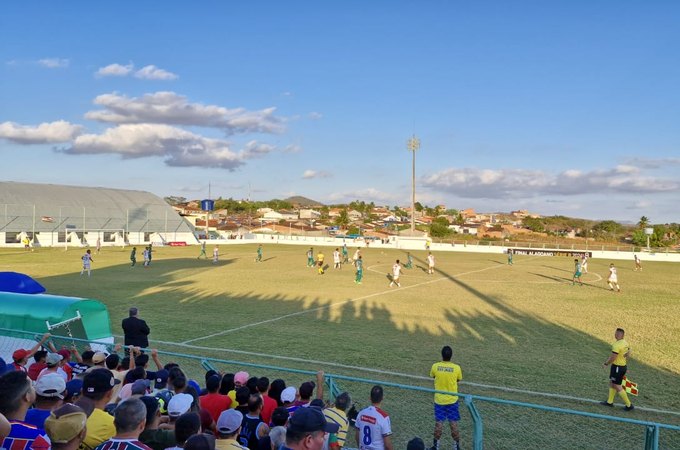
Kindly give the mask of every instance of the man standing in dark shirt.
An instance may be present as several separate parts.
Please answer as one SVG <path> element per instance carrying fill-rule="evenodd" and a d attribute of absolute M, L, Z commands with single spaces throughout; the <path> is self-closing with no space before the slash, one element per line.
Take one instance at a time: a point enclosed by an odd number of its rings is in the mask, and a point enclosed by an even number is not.
<path fill-rule="evenodd" d="M 148 337 L 150 330 L 145 321 L 137 317 L 138 313 L 138 309 L 135 307 L 131 307 L 129 311 L 129 317 L 122 321 L 122 330 L 123 328 L 125 338 L 124 343 L 126 347 L 132 345 L 143 348 L 147 348 L 149 346 Z"/>

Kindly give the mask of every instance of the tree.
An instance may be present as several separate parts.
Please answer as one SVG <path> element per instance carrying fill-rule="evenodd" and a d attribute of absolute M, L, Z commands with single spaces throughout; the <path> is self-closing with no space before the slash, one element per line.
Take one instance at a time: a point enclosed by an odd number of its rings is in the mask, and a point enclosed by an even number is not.
<path fill-rule="evenodd" d="M 424 207 L 423 206 L 420 202 L 415 202 L 414 206 L 416 211 L 419 212 L 423 211 Z"/>
<path fill-rule="evenodd" d="M 623 227 L 618 223 L 614 221 L 610 220 L 605 220 L 595 225 L 592 229 L 595 236 L 600 238 L 607 239 L 614 239 L 619 234 L 623 231 Z"/>
<path fill-rule="evenodd" d="M 342 209 L 340 212 L 338 217 L 336 217 L 335 222 L 338 226 L 345 227 L 350 223 L 350 221 L 347 209 Z"/>
<path fill-rule="evenodd" d="M 646 216 L 642 216 L 637 224 L 638 228 L 643 229 L 648 227 L 649 225 L 649 220 Z"/>
<path fill-rule="evenodd" d="M 320 218 L 323 219 L 328 219 L 329 217 L 330 208 L 327 206 L 323 206 L 320 210 Z"/>
<path fill-rule="evenodd" d="M 446 237 L 453 232 L 448 228 L 449 224 L 448 220 L 444 217 L 437 217 L 431 222 L 429 232 L 432 237 Z"/>
<path fill-rule="evenodd" d="M 527 217 L 522 219 L 523 226 L 534 232 L 545 232 L 545 226 L 541 220 L 537 218 Z"/>

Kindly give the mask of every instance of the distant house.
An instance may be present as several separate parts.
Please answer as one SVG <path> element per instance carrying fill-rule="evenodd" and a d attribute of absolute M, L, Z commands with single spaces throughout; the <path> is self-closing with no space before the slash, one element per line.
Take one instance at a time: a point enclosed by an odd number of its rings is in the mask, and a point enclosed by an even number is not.
<path fill-rule="evenodd" d="M 299 212 L 299 218 L 302 219 L 318 219 L 322 216 L 320 212 L 313 209 L 301 209 Z"/>
<path fill-rule="evenodd" d="M 460 225 L 452 224 L 454 225 L 449 225 L 449 229 L 453 230 L 457 233 L 471 235 L 478 235 L 479 228 L 483 226 L 480 224 L 468 224 Z"/>
<path fill-rule="evenodd" d="M 296 212 L 283 210 L 279 211 L 272 211 L 267 212 L 262 216 L 262 220 L 268 222 L 277 222 L 281 220 L 298 220 L 298 215 Z"/>
<path fill-rule="evenodd" d="M 348 211 L 348 216 L 351 221 L 357 221 L 362 219 L 363 217 L 363 215 L 359 212 L 355 210 L 352 210 Z"/>

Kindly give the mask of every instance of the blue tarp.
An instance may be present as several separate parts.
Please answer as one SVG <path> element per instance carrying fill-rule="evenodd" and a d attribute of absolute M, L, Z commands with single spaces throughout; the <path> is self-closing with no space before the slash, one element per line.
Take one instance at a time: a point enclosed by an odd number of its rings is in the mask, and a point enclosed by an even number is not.
<path fill-rule="evenodd" d="M 14 272 L 0 272 L 0 292 L 7 292 L 29 294 L 39 294 L 46 291 L 45 287 L 29 276 L 25 274 Z"/>

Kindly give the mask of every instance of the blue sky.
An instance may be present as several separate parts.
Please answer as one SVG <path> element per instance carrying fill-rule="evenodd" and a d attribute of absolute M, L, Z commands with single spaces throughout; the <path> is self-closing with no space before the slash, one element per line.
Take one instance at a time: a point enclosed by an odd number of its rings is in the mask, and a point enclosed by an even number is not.
<path fill-rule="evenodd" d="M 636 222 L 643 214 L 656 223 L 679 221 L 676 202 L 680 196 L 680 52 L 679 3 L 675 1 L 570 1 L 495 1 L 197 2 L 6 2 L 0 15 L 0 179 L 7 180 L 147 190 L 162 196 L 207 197 L 210 182 L 213 196 L 264 199 L 303 195 L 329 204 L 360 199 L 393 206 L 410 204 L 411 157 L 405 146 L 413 132 L 422 140 L 417 156 L 417 196 L 421 203 L 491 212 L 524 209 L 539 213 Z"/>

